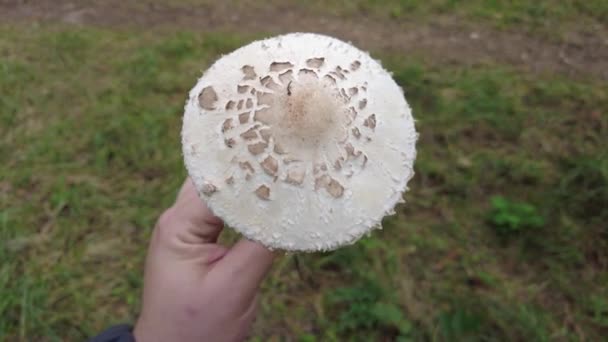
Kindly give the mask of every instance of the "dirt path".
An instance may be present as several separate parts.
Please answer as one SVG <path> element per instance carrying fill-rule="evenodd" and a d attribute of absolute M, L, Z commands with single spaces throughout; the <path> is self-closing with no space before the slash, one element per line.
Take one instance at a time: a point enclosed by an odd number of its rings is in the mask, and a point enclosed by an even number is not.
<path fill-rule="evenodd" d="M 499 63 L 508 64 L 535 73 L 556 73 L 577 77 L 587 77 L 608 80 L 608 40 L 602 32 L 595 34 L 572 33 L 561 43 L 550 42 L 524 33 L 500 31 L 446 17 L 436 19 L 431 23 L 418 24 L 391 20 L 380 20 L 362 15 L 346 18 L 308 12 L 290 5 L 275 6 L 266 8 L 246 2 L 237 6 L 225 2 L 187 7 L 180 7 L 141 1 L 135 4 L 117 0 L 96 1 L 38 0 L 0 0 L 0 21 L 49 21 L 80 25 L 92 25 L 106 27 L 131 27 L 147 29 L 183 29 L 199 31 L 262 32 L 273 34 L 297 31 L 308 31 L 324 33 L 348 40 L 367 50 L 410 53 L 438 62 L 471 65 L 482 63 Z"/>

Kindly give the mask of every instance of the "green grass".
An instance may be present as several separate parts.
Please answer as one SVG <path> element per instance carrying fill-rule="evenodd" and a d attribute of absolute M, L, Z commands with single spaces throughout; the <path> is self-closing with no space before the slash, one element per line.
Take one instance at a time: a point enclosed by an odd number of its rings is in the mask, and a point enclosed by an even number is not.
<path fill-rule="evenodd" d="M 533 206 L 527 203 L 513 202 L 501 196 L 496 196 L 491 199 L 492 209 L 488 216 L 489 223 L 491 224 L 498 234 L 506 237 L 531 230 L 540 228 L 544 226 L 545 219 L 537 213 L 537 209 Z"/>
<path fill-rule="evenodd" d="M 428 0 L 424 1 L 408 0 L 338 0 L 328 1 L 314 0 L 307 2 L 305 6 L 321 12 L 330 12 L 339 15 L 346 16 L 361 14 L 403 21 L 417 20 L 421 17 L 433 18 L 439 16 L 455 15 L 465 19 L 485 23 L 501 29 L 524 29 L 547 33 L 566 28 L 587 26 L 588 31 L 594 25 L 600 25 L 606 27 L 608 23 L 608 2 L 601 0 L 540 0 L 536 1 L 522 0 Z"/>
<path fill-rule="evenodd" d="M 483 340 L 494 341 L 600 340 L 608 331 L 608 232 L 605 223 L 608 216 L 608 123 L 608 86 L 598 81 L 573 80 L 561 75 L 530 75 L 502 65 L 437 65 L 411 57 L 374 51 L 402 86 L 413 108 L 420 136 L 415 177 L 396 216 L 385 219 L 384 229 L 352 246 L 331 253 L 285 256 L 278 261 L 265 285 L 260 314 L 254 330 L 255 341 Z M 150 231 L 159 213 L 170 204 L 185 175 L 179 137 L 182 110 L 187 92 L 201 73 L 214 59 L 255 37 L 256 33 L 243 35 L 142 32 L 51 26 L 0 26 L 0 179 L 0 340 L 82 340 L 113 323 L 132 322 L 138 312 L 143 260 Z M 491 218 L 494 211 L 528 224 L 528 211 L 529 206 L 544 222 L 503 239 Z M 491 200 L 498 196 L 509 200 L 498 210 Z"/>

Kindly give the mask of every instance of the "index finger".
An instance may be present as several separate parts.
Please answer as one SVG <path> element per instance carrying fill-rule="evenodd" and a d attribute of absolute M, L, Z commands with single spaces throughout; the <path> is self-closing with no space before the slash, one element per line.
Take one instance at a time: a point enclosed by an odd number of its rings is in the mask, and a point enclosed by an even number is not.
<path fill-rule="evenodd" d="M 171 209 L 173 218 L 176 222 L 173 224 L 181 227 L 202 240 L 207 243 L 216 241 L 219 234 L 223 227 L 223 222 L 219 217 L 215 216 L 199 196 L 195 186 L 191 179 L 187 178 L 181 188 L 177 196 L 175 203 Z"/>

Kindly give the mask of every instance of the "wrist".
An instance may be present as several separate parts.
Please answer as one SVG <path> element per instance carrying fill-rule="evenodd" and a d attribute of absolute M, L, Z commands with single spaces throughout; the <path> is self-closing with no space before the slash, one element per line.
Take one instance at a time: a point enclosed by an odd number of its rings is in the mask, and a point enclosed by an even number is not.
<path fill-rule="evenodd" d="M 137 340 L 133 334 L 133 330 L 131 326 L 126 324 L 121 324 L 119 325 L 113 326 L 107 329 L 98 335 L 92 338 L 89 342 L 134 342 Z"/>
<path fill-rule="evenodd" d="M 145 324 L 142 320 L 141 315 L 137 320 L 132 330 L 132 333 L 136 342 L 143 342 L 150 341 L 150 340 L 146 334 Z"/>

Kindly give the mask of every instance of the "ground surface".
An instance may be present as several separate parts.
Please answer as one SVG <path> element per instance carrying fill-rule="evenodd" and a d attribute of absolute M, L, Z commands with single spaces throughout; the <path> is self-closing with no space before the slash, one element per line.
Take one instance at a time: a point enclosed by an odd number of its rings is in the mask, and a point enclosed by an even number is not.
<path fill-rule="evenodd" d="M 0 340 L 82 340 L 112 323 L 132 321 L 138 312 L 142 263 L 149 233 L 159 212 L 170 203 L 184 175 L 179 144 L 180 115 L 187 91 L 211 61 L 252 39 L 289 31 L 314 31 L 338 36 L 368 50 L 392 71 L 412 104 L 420 136 L 416 175 L 396 216 L 385 219 L 384 229 L 348 248 L 325 254 L 286 256 L 279 260 L 266 283 L 253 341 L 373 340 L 599 340 L 608 334 L 608 205 L 608 5 L 603 1 L 504 1 L 309 1 L 272 1 L 263 6 L 254 1 L 228 2 L 183 0 L 163 1 L 0 1 L 0 175 Z M 229 232 L 226 243 L 237 238 Z"/>

